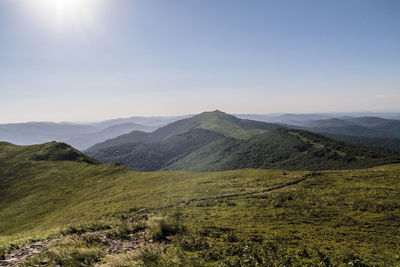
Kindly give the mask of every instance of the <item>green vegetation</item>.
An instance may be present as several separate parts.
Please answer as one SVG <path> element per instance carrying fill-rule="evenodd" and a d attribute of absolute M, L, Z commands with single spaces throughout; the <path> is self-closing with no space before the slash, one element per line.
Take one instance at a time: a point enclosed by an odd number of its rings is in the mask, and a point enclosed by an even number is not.
<path fill-rule="evenodd" d="M 388 149 L 393 151 L 400 152 L 400 139 L 399 137 L 395 138 L 383 137 L 371 137 L 357 136 L 343 135 L 329 134 L 325 134 L 328 136 L 336 139 L 360 144 L 365 145 L 379 147 Z"/>
<path fill-rule="evenodd" d="M 202 113 L 194 117 L 178 121 L 148 134 L 135 132 L 99 144 L 91 148 L 87 153 L 102 162 L 120 162 L 138 171 L 176 170 L 193 171 L 214 171 L 250 168 L 300 170 L 318 170 L 363 168 L 393 163 L 400 162 L 400 155 L 384 149 L 372 148 L 339 141 L 305 131 L 283 128 L 277 125 L 248 120 L 242 120 L 230 115 L 216 111 Z"/>
<path fill-rule="evenodd" d="M 385 119 L 378 117 L 365 117 L 353 118 L 349 118 L 342 118 L 340 119 L 336 118 L 324 120 L 315 120 L 311 122 L 304 127 L 303 128 L 310 131 L 327 134 L 344 135 L 352 136 L 371 137 L 375 137 L 400 138 L 400 120 L 393 120 Z"/>
<path fill-rule="evenodd" d="M 101 258 L 104 256 L 105 252 L 102 245 L 102 241 L 100 238 L 92 237 L 72 236 L 74 237 L 69 237 L 63 240 L 59 243 L 50 248 L 47 252 L 30 259 L 23 263 L 24 266 L 45 265 L 56 266 L 54 265 L 69 266 L 92 266 L 96 263 L 100 262 Z"/>
<path fill-rule="evenodd" d="M 249 120 L 242 120 L 226 113 L 217 110 L 213 112 L 204 112 L 190 118 L 179 120 L 158 129 L 151 133 L 147 133 L 139 131 L 134 131 L 128 134 L 123 135 L 92 146 L 86 151 L 89 153 L 102 149 L 113 146 L 139 142 L 146 143 L 156 143 L 167 139 L 172 136 L 181 135 L 195 129 L 199 129 L 208 130 L 229 137 L 234 137 L 240 139 L 244 139 L 250 136 L 254 132 L 258 133 L 262 130 L 268 130 L 282 128 L 279 125 Z"/>
<path fill-rule="evenodd" d="M 140 173 L 118 164 L 98 164 L 80 154 L 75 160 L 53 160 L 52 151 L 57 155 L 72 150 L 68 146 L 51 143 L 44 145 L 21 147 L 6 143 L 0 143 L 0 257 L 23 244 L 43 239 L 50 240 L 50 248 L 26 261 L 25 265 L 40 265 L 90 266 L 96 263 L 114 266 L 228 266 L 246 265 L 251 266 L 302 266 L 307 265 L 316 266 L 399 266 L 400 248 L 400 165 L 396 164 L 360 170 L 296 171 L 248 169 L 218 172 L 193 173 L 172 171 Z M 148 227 L 147 240 L 153 239 L 152 243 L 144 243 L 139 250 L 112 252 L 112 242 L 128 242 L 139 233 L 146 233 Z M 39 159 L 35 156 L 42 151 L 47 151 L 48 160 Z M 302 138 L 312 138 L 299 132 Z M 288 137 L 300 138 L 295 134 Z"/>

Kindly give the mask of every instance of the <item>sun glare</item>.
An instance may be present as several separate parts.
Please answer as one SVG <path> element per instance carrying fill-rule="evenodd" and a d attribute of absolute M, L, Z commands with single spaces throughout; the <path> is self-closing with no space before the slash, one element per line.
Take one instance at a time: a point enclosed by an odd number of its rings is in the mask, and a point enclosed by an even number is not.
<path fill-rule="evenodd" d="M 80 9 L 84 8 L 84 5 L 88 2 L 84 0 L 47 0 L 47 5 L 54 5 L 54 7 L 57 11 L 59 13 L 66 13 L 79 11 Z"/>
<path fill-rule="evenodd" d="M 29 9 L 31 11 L 33 10 L 38 19 L 42 20 L 47 26 L 61 28 L 59 27 L 65 28 L 71 26 L 77 26 L 82 27 L 87 25 L 93 23 L 96 18 L 99 14 L 102 0 L 33 0 L 28 2 L 30 2 Z"/>

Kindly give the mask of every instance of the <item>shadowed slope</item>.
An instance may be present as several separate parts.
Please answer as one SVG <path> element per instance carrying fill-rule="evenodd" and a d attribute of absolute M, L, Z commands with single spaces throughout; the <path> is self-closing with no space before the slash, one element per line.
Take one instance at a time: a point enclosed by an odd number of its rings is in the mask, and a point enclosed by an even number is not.
<path fill-rule="evenodd" d="M 243 120 L 219 111 L 205 112 L 188 119 L 178 121 L 150 133 L 133 132 L 94 146 L 86 153 L 102 162 L 121 162 L 138 171 L 151 171 L 167 169 L 172 170 L 201 171 L 229 170 L 247 168 L 275 168 L 292 170 L 329 169 L 346 169 L 368 167 L 391 163 L 399 161 L 400 156 L 393 152 L 339 141 L 309 132 L 284 128 L 278 125 L 248 120 Z M 341 123 L 338 119 L 334 124 Z"/>

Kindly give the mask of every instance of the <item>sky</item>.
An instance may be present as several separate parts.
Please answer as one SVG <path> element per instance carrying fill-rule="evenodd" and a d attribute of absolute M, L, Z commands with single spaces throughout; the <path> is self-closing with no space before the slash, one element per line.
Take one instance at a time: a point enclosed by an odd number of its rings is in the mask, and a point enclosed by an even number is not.
<path fill-rule="evenodd" d="M 400 0 L 337 0 L 333 1 L 311 0 L 65 0 L 0 0 L 0 123 L 32 121 L 89 121 L 134 116 L 193 114 L 208 110 L 218 109 L 230 113 L 302 113 L 370 111 L 400 111 Z"/>

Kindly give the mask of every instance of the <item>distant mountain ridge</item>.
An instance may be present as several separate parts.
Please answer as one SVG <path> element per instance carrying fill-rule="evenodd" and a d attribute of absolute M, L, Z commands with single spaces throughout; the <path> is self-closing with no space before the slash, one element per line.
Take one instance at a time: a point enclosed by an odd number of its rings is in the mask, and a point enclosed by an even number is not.
<path fill-rule="evenodd" d="M 97 123 L 90 123 L 82 124 L 63 122 L 64 123 L 44 122 L 35 122 L 4 124 L 0 124 L 0 141 L 4 141 L 14 143 L 20 145 L 29 145 L 55 141 L 67 143 L 79 149 L 86 149 L 95 144 L 121 135 L 136 130 L 148 132 L 152 131 L 173 121 L 181 117 L 130 117 L 132 118 L 110 120 Z"/>
<path fill-rule="evenodd" d="M 374 137 L 400 137 L 400 121 L 398 120 L 386 119 L 378 117 L 361 117 L 357 118 L 341 118 L 343 119 L 336 118 L 325 120 L 315 120 L 308 123 L 304 125 L 305 129 L 323 133 L 341 134 L 357 136 Z"/>
<path fill-rule="evenodd" d="M 165 126 L 176 121 L 188 118 L 193 116 L 187 115 L 164 117 L 166 116 L 142 117 L 137 116 L 126 118 L 121 118 L 93 123 L 70 123 L 36 122 L 20 123 L 0 124 L 0 141 L 4 141 L 14 143 L 20 145 L 28 145 L 48 142 L 53 141 L 65 142 L 79 149 L 84 150 L 94 145 L 113 138 L 136 131 L 138 136 L 147 136 L 142 132 L 151 132 L 158 128 Z M 236 114 L 238 118 L 281 125 L 291 128 L 297 128 L 323 134 L 343 140 L 369 145 L 385 147 L 392 150 L 399 151 L 397 148 L 400 141 L 400 133 L 398 125 L 400 117 L 399 113 L 372 113 L 359 112 L 357 113 L 345 113 L 329 114 L 325 113 L 305 114 Z M 123 141 L 122 143 L 129 142 L 130 135 L 127 135 L 128 140 Z"/>
<path fill-rule="evenodd" d="M 169 170 L 203 171 L 226 170 L 248 168 L 275 168 L 293 170 L 320 169 L 340 169 L 368 167 L 388 163 L 398 162 L 400 156 L 393 152 L 339 141 L 306 131 L 290 129 L 280 125 L 250 120 L 244 120 L 217 110 L 212 112 L 205 112 L 187 119 L 180 120 L 149 133 L 137 131 L 97 144 L 88 149 L 86 153 L 102 162 L 121 162 L 134 169 L 142 171 Z"/>

